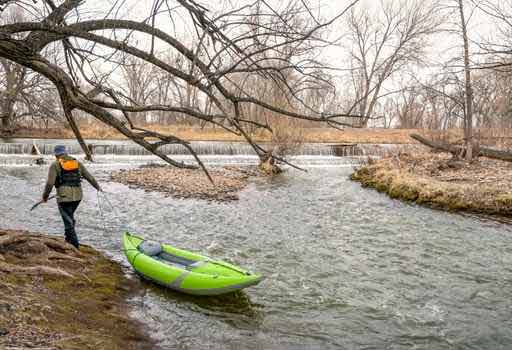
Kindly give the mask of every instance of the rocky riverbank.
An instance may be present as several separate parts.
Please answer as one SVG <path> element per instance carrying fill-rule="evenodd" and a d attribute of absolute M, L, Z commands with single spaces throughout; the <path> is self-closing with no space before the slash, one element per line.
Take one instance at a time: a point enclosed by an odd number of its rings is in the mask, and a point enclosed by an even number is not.
<path fill-rule="evenodd" d="M 366 187 L 371 187 L 386 193 L 393 198 L 409 201 L 439 209 L 505 216 L 512 217 L 512 163 L 482 158 L 470 162 L 453 160 L 451 156 L 446 154 L 426 154 L 413 156 L 405 154 L 371 163 L 358 169 L 352 174 L 351 178 Z"/>
<path fill-rule="evenodd" d="M 183 169 L 167 166 L 157 166 L 155 167 L 142 167 L 138 169 L 122 170 L 114 172 L 110 175 L 112 180 L 129 186 L 133 188 L 141 188 L 147 191 L 156 191 L 179 198 L 191 198 L 218 201 L 229 201 L 238 199 L 238 192 L 245 188 L 251 176 L 255 176 L 259 173 L 255 168 L 229 167 L 213 168 L 208 170 L 215 184 L 211 183 L 203 171 L 199 169 L 195 170 Z"/>
<path fill-rule="evenodd" d="M 155 345 L 145 332 L 143 326 L 129 317 L 130 307 L 127 298 L 141 291 L 137 283 L 128 279 L 118 264 L 108 259 L 91 247 L 84 246 L 78 251 L 59 238 L 20 231 L 0 230 L 0 339 L 0 349 L 27 349 L 31 348 L 44 349 L 154 349 Z"/>

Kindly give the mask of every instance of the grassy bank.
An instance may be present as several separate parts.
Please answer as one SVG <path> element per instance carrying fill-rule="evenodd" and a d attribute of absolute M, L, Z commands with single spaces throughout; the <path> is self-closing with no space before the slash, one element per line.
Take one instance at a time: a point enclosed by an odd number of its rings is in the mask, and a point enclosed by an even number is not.
<path fill-rule="evenodd" d="M 0 235 L 0 288 L 2 292 L 0 302 L 0 348 L 17 348 L 74 349 L 154 349 L 154 344 L 145 333 L 143 326 L 129 317 L 130 307 L 126 299 L 134 294 L 138 284 L 127 279 L 119 265 L 106 258 L 91 247 L 83 246 L 79 252 L 59 238 L 19 231 L 1 230 Z"/>
<path fill-rule="evenodd" d="M 416 156 L 404 155 L 383 159 L 359 168 L 352 174 L 351 178 L 366 187 L 370 187 L 387 194 L 391 197 L 449 211 L 462 211 L 512 217 L 512 163 L 485 159 L 479 159 L 472 162 L 454 161 L 450 156 L 442 154 L 426 154 Z"/>
<path fill-rule="evenodd" d="M 407 144 L 416 143 L 409 135 L 413 133 L 420 133 L 426 137 L 447 142 L 458 143 L 463 139 L 463 132 L 460 128 L 441 131 L 410 129 L 385 129 L 377 128 L 347 129 L 339 130 L 332 128 L 320 128 L 306 128 L 295 132 L 302 142 L 313 143 L 358 144 Z M 174 135 L 187 141 L 210 141 L 243 142 L 243 138 L 225 131 L 220 128 L 204 127 L 206 128 L 174 125 L 149 125 L 145 127 L 163 134 Z M 44 129 L 25 128 L 21 127 L 7 134 L 0 131 L 0 137 L 74 139 L 74 135 L 70 129 L 65 127 Z M 482 144 L 504 147 L 512 147 L 512 129 L 477 129 L 474 136 Z M 80 125 L 81 132 L 85 139 L 117 139 L 122 140 L 126 138 L 113 128 L 97 123 Z M 271 142 L 271 134 L 265 131 L 256 133 L 251 136 L 258 142 Z"/>
<path fill-rule="evenodd" d="M 304 142 L 311 143 L 347 143 L 404 144 L 415 143 L 408 135 L 419 131 L 417 130 L 405 129 L 351 129 L 339 130 L 331 128 L 306 128 L 301 134 L 304 138 Z M 170 134 L 189 141 L 210 141 L 243 142 L 243 138 L 227 132 L 220 128 L 202 128 L 196 127 L 174 126 L 151 125 L 146 128 L 165 134 Z M 5 136 L 23 138 L 75 138 L 71 130 L 64 128 L 40 129 L 20 128 L 13 133 Z M 85 139 L 126 139 L 114 129 L 101 125 L 93 124 L 81 126 L 81 131 Z M 267 132 L 259 132 L 253 135 L 254 139 L 258 142 L 267 142 L 271 141 L 271 135 Z"/>

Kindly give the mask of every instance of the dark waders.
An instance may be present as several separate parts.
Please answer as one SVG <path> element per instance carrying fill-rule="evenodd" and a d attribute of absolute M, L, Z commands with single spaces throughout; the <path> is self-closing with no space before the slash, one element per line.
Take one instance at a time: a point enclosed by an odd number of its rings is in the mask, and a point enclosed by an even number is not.
<path fill-rule="evenodd" d="M 79 250 L 79 244 L 77 236 L 75 230 L 75 226 L 76 222 L 74 216 L 75 211 L 80 203 L 80 201 L 75 201 L 71 202 L 64 202 L 58 203 L 58 208 L 63 220 L 65 231 L 65 240 Z"/>

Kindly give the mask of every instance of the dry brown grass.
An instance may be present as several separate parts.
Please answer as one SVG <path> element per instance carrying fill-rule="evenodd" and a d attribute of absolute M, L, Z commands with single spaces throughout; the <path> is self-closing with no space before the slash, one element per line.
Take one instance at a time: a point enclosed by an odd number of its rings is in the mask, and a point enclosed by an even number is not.
<path fill-rule="evenodd" d="M 292 133 L 284 128 L 277 128 L 278 135 L 273 137 L 268 131 L 259 131 L 252 135 L 256 142 L 270 142 L 284 139 L 293 141 L 286 143 L 294 144 L 298 142 L 312 143 L 373 144 L 405 144 L 418 143 L 408 136 L 413 133 L 418 133 L 439 141 L 444 141 L 452 143 L 462 143 L 464 132 L 460 129 L 452 129 L 445 131 L 437 131 L 418 129 L 348 129 L 339 130 L 331 128 L 293 128 Z M 205 128 L 185 126 L 176 126 L 150 125 L 146 128 L 162 133 L 174 135 L 188 141 L 210 141 L 243 142 L 243 137 L 232 134 L 220 128 Z M 475 133 L 477 142 L 483 145 L 496 146 L 503 149 L 512 149 L 512 129 L 476 129 Z M 90 123 L 81 126 L 81 131 L 85 139 L 125 139 L 125 137 L 114 129 L 99 123 Z M 34 129 L 20 128 L 13 136 L 17 137 L 50 138 L 74 138 L 72 131 L 66 128 L 54 129 Z"/>
<path fill-rule="evenodd" d="M 401 144 L 414 143 L 409 134 L 418 132 L 421 130 L 395 129 L 350 129 L 340 130 L 329 128 L 305 128 L 307 129 L 294 130 L 292 135 L 298 135 L 303 138 L 303 142 L 312 143 L 350 143 Z M 146 128 L 165 134 L 171 134 L 189 141 L 215 141 L 238 142 L 245 141 L 242 137 L 227 132 L 220 128 L 205 128 L 182 126 L 173 126 L 151 125 Z M 36 129 L 20 128 L 12 137 L 57 138 L 74 138 L 73 132 L 65 128 L 55 129 Z M 88 124 L 81 126 L 81 131 L 85 139 L 124 139 L 125 137 L 113 129 L 99 124 Z M 269 132 L 261 131 L 252 135 L 257 142 L 272 142 L 272 136 Z"/>
<path fill-rule="evenodd" d="M 392 197 L 447 210 L 456 210 L 507 216 L 512 216 L 512 164 L 504 161 L 481 159 L 470 163 L 451 160 L 450 156 L 443 154 L 434 155 L 428 154 L 419 156 L 414 156 L 405 155 L 384 159 L 359 169 L 352 175 L 352 179 L 361 182 L 364 186 L 371 187 L 386 193 Z"/>

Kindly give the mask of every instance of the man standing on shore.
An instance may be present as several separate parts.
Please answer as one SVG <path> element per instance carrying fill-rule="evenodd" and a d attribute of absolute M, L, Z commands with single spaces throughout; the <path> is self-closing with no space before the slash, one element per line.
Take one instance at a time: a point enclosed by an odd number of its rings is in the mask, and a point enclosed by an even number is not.
<path fill-rule="evenodd" d="M 65 146 L 57 145 L 54 150 L 56 161 L 50 167 L 46 184 L 42 198 L 43 202 L 46 202 L 54 186 L 56 187 L 58 208 L 63 220 L 65 231 L 65 240 L 79 250 L 79 242 L 75 230 L 75 222 L 74 214 L 82 199 L 81 177 L 85 178 L 97 191 L 103 191 L 95 179 L 79 161 L 73 158 L 68 155 Z"/>

